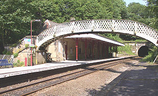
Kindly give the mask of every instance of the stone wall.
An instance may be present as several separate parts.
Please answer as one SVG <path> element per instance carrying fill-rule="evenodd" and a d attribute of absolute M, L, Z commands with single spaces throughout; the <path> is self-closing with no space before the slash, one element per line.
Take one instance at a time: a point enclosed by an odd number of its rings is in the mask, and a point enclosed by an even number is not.
<path fill-rule="evenodd" d="M 125 45 L 130 45 L 131 47 L 131 49 L 133 53 L 138 54 L 138 52 L 139 48 L 146 45 L 148 43 L 146 42 L 136 42 L 138 43 L 133 42 L 129 42 L 127 43 L 126 41 Z"/>
<path fill-rule="evenodd" d="M 41 51 L 36 51 L 36 60 L 35 58 L 36 64 L 41 64 L 46 63 L 46 50 L 39 50 Z"/>
<path fill-rule="evenodd" d="M 63 48 L 64 48 L 64 44 L 62 43 L 65 42 L 61 39 L 58 40 L 56 40 L 56 41 L 51 43 L 46 49 L 47 50 L 47 54 L 50 54 L 50 57 L 47 57 L 47 60 L 49 58 L 53 59 L 51 60 L 55 62 L 58 61 L 56 62 L 61 61 L 65 60 L 65 58 L 64 57 L 66 56 L 64 56 L 65 52 Z"/>

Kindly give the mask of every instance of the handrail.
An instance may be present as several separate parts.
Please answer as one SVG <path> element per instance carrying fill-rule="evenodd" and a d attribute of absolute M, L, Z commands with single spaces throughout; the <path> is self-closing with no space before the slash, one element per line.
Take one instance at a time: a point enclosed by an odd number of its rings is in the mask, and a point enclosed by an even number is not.
<path fill-rule="evenodd" d="M 158 38 L 158 32 L 152 28 L 142 23 L 140 23 L 135 21 L 127 20 L 116 20 L 107 19 L 103 20 L 87 20 L 77 21 L 62 23 L 56 26 L 54 26 L 50 28 L 45 30 L 37 36 L 37 41 L 36 43 L 39 48 L 41 45 L 49 40 L 54 38 L 55 37 L 64 36 L 69 34 L 84 33 L 91 33 L 95 32 L 100 33 L 102 32 L 107 33 L 105 32 L 114 33 L 118 33 L 129 34 L 137 36 L 145 39 L 151 42 L 157 46 L 158 46 L 157 42 Z"/>

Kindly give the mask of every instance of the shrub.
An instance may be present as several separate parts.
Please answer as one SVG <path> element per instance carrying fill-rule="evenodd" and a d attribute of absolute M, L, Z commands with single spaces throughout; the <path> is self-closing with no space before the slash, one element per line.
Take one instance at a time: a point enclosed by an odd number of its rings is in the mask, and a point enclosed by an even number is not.
<path fill-rule="evenodd" d="M 124 46 L 119 46 L 118 48 L 118 52 L 122 54 L 125 54 L 134 55 L 134 54 L 131 49 L 131 46 L 130 45 L 126 45 Z"/>
<path fill-rule="evenodd" d="M 23 67 L 24 66 L 24 62 L 20 62 L 20 60 L 17 60 L 17 63 L 12 64 L 15 66 L 13 67 Z"/>
<path fill-rule="evenodd" d="M 15 59 L 18 55 L 18 53 L 15 53 L 13 54 L 14 56 Z"/>
<path fill-rule="evenodd" d="M 6 49 L 1 53 L 6 54 L 7 52 L 7 50 Z"/>
<path fill-rule="evenodd" d="M 9 51 L 7 51 L 6 55 L 10 55 L 13 54 Z"/>
<path fill-rule="evenodd" d="M 151 49 L 149 50 L 151 51 L 149 51 L 147 56 L 142 59 L 141 61 L 149 62 L 153 62 L 157 55 L 158 55 L 158 50 L 157 52 L 158 48 L 155 46 Z"/>
<path fill-rule="evenodd" d="M 15 44 L 12 44 L 11 47 L 16 47 L 17 46 L 16 42 Z"/>
<path fill-rule="evenodd" d="M 5 49 L 2 53 L 2 54 L 11 55 L 13 53 L 9 51 L 8 51 Z"/>
<path fill-rule="evenodd" d="M 25 44 L 25 48 L 28 48 L 29 46 L 29 44 Z"/>

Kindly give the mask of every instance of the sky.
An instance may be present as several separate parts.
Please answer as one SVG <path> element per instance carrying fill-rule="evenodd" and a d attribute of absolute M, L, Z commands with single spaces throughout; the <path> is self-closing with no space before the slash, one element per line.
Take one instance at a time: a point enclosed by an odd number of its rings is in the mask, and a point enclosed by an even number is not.
<path fill-rule="evenodd" d="M 145 5 L 146 5 L 146 1 L 148 0 L 123 0 L 126 2 L 126 6 L 129 6 L 127 5 L 133 2 L 139 3 Z"/>

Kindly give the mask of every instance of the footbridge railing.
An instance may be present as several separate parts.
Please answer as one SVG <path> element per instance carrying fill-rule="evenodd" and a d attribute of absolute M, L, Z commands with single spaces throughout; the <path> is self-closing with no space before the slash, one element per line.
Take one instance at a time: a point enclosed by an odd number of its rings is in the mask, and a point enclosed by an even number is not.
<path fill-rule="evenodd" d="M 106 19 L 108 20 L 88 20 L 76 21 L 64 23 L 62 23 L 56 26 L 50 27 L 52 28 L 47 29 L 41 33 L 37 36 L 37 43 L 38 48 L 48 41 L 49 41 L 54 38 L 57 37 L 63 36 L 71 34 L 84 33 L 93 33 L 95 32 L 100 33 L 104 32 L 103 33 L 109 32 L 110 33 L 121 33 L 134 35 L 145 39 L 151 42 L 157 46 L 158 46 L 157 42 L 158 38 L 158 32 L 152 28 L 144 24 L 137 22 L 129 20 L 110 20 Z"/>

